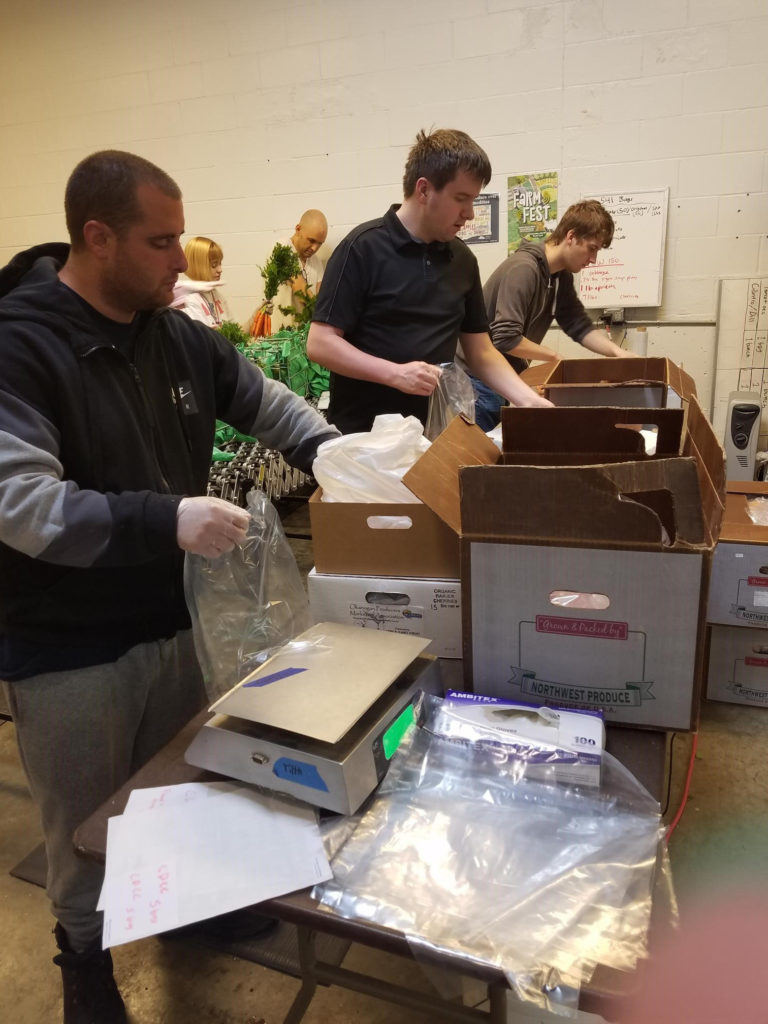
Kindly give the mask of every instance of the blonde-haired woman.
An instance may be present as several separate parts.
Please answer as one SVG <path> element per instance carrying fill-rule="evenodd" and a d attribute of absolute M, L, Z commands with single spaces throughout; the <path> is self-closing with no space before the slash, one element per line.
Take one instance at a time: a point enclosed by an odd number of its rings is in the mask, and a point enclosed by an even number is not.
<path fill-rule="evenodd" d="M 180 275 L 174 290 L 173 308 L 179 309 L 191 318 L 217 329 L 228 316 L 225 304 L 218 290 L 224 284 L 221 280 L 223 252 L 217 243 L 203 236 L 195 236 L 189 240 L 185 248 L 185 255 L 188 265 L 186 274 Z"/>

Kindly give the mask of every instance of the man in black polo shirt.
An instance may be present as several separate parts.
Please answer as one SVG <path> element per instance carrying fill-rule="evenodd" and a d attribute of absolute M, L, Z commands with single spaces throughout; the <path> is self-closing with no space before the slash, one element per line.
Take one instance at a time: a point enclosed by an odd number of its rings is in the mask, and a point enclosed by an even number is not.
<path fill-rule="evenodd" d="M 439 363 L 453 361 L 459 340 L 470 371 L 517 406 L 548 406 L 552 404 L 528 387 L 491 343 L 477 261 L 456 234 L 473 216 L 473 201 L 491 177 L 490 161 L 484 151 L 464 132 L 438 129 L 429 134 L 420 131 L 408 157 L 403 181 L 404 201 L 381 217 L 357 227 L 338 245 L 327 266 L 306 345 L 309 357 L 332 370 L 328 419 L 344 433 L 368 430 L 379 413 L 402 413 L 426 421 L 429 397 L 440 379 Z"/>

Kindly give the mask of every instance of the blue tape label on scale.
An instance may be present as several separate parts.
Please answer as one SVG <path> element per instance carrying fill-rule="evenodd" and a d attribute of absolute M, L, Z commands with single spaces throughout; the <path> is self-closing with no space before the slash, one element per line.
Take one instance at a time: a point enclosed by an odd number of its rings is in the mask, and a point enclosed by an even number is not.
<path fill-rule="evenodd" d="M 259 678 L 252 681 L 243 683 L 243 687 L 261 687 L 302 672 L 307 671 L 307 668 L 287 668 Z"/>
<path fill-rule="evenodd" d="M 284 757 L 277 760 L 272 771 L 279 778 L 315 789 L 327 792 L 328 787 L 320 775 L 315 765 Z"/>

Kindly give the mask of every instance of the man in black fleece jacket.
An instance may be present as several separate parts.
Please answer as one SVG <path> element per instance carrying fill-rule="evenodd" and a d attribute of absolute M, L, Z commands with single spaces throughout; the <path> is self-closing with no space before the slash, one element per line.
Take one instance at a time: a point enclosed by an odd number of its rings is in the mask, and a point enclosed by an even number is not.
<path fill-rule="evenodd" d="M 41 812 L 49 866 L 48 884 L 64 985 L 65 1024 L 124 1022 L 126 1012 L 113 978 L 110 954 L 101 950 L 102 915 L 95 910 L 104 870 L 73 852 L 72 832 L 205 704 L 205 693 L 194 651 L 183 586 L 184 552 L 215 558 L 244 540 L 249 514 L 228 502 L 205 496 L 217 417 L 283 452 L 289 463 L 309 472 L 319 443 L 339 435 L 299 397 L 265 376 L 215 331 L 167 307 L 186 261 L 179 241 L 185 224 L 179 187 L 162 170 L 132 154 L 106 150 L 82 160 L 68 180 L 64 203 L 71 245 L 51 244 L 18 255 L 0 274 L 0 668 L 29 785 Z"/>

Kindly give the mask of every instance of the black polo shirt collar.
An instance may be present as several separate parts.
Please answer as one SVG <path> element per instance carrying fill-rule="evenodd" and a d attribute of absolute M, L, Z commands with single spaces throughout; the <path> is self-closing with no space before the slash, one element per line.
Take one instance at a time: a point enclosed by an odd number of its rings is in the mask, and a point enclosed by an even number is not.
<path fill-rule="evenodd" d="M 438 241 L 427 243 L 413 237 L 396 214 L 402 204 L 393 204 L 384 215 L 384 224 L 392 238 L 395 248 L 402 250 L 409 250 L 421 253 L 427 252 L 431 254 L 445 254 L 449 260 L 453 255 L 449 243 Z"/>

